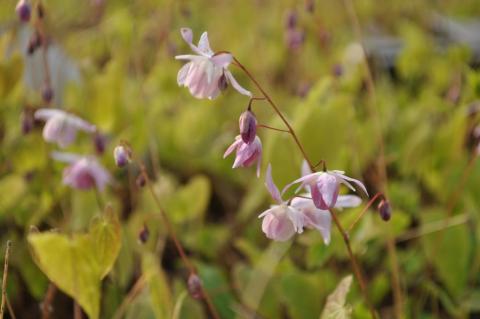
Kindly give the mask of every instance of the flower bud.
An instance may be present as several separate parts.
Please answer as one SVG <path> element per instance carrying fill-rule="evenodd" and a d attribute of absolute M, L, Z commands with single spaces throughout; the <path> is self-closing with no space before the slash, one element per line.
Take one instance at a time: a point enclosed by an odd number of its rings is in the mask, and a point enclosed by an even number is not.
<path fill-rule="evenodd" d="M 289 30 L 292 30 L 297 26 L 298 18 L 296 11 L 292 10 L 288 10 L 285 17 L 285 28 Z"/>
<path fill-rule="evenodd" d="M 42 98 L 45 103 L 49 103 L 53 100 L 54 94 L 53 90 L 50 85 L 46 84 L 42 90 Z"/>
<path fill-rule="evenodd" d="M 146 185 L 146 179 L 144 175 L 144 174 L 140 173 L 136 179 L 136 183 L 137 187 L 142 188 Z"/>
<path fill-rule="evenodd" d="M 25 23 L 29 22 L 29 21 L 31 17 L 31 8 L 30 4 L 28 0 L 20 0 L 17 4 L 15 10 L 21 22 L 25 22 Z"/>
<path fill-rule="evenodd" d="M 197 274 L 191 273 L 189 276 L 187 284 L 188 286 L 188 290 L 191 297 L 195 299 L 201 299 L 203 295 L 202 292 L 202 282 L 200 278 Z"/>
<path fill-rule="evenodd" d="M 131 153 L 125 146 L 121 145 L 115 147 L 114 152 L 114 156 L 115 164 L 119 167 L 123 167 L 127 165 L 130 162 L 131 158 Z"/>
<path fill-rule="evenodd" d="M 138 235 L 138 240 L 139 238 L 140 243 L 144 244 L 148 241 L 150 233 L 148 227 L 144 224 Z"/>
<path fill-rule="evenodd" d="M 315 9 L 315 0 L 306 0 L 305 3 L 305 10 L 310 13 L 313 13 Z"/>
<path fill-rule="evenodd" d="M 243 141 L 248 144 L 252 143 L 254 140 L 256 135 L 256 131 L 257 121 L 255 115 L 249 110 L 247 110 L 240 115 L 239 120 L 239 124 L 240 134 L 242 138 Z"/>
<path fill-rule="evenodd" d="M 93 142 L 96 153 L 100 155 L 104 153 L 105 151 L 106 146 L 107 142 L 105 136 L 99 132 L 98 131 L 94 134 L 93 138 Z"/>
<path fill-rule="evenodd" d="M 381 217 L 384 221 L 389 221 L 391 217 L 392 214 L 390 202 L 388 200 L 382 199 L 377 208 Z"/>
<path fill-rule="evenodd" d="M 21 129 L 23 134 L 28 134 L 33 129 L 35 122 L 34 116 L 32 111 L 29 109 L 24 109 L 21 114 Z"/>

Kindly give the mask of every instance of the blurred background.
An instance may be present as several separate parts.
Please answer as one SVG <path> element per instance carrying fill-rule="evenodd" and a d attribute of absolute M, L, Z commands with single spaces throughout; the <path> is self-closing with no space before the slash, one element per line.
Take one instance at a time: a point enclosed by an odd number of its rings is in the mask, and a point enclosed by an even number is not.
<path fill-rule="evenodd" d="M 272 202 L 264 186 L 264 175 L 257 179 L 253 168 L 231 170 L 233 158 L 222 159 L 222 154 L 238 133 L 238 117 L 245 109 L 249 100 L 230 88 L 213 101 L 195 99 L 175 82 L 181 64 L 174 56 L 191 52 L 180 36 L 180 27 L 191 27 L 196 41 L 207 30 L 213 51 L 229 50 L 255 75 L 294 126 L 312 161 L 326 160 L 330 169 L 345 170 L 348 175 L 364 181 L 371 195 L 384 188 L 377 166 L 381 150 L 377 134 L 383 137 L 388 180 L 384 186 L 393 209 L 391 221 L 385 223 L 373 206 L 349 235 L 368 282 L 368 293 L 381 318 L 480 318 L 480 196 L 480 163 L 476 163 L 480 104 L 480 3 L 476 0 L 451 1 L 353 0 L 375 83 L 376 100 L 369 99 L 362 50 L 342 1 L 243 0 L 227 1 L 121 0 L 43 1 L 47 55 L 41 50 L 28 52 L 35 34 L 33 24 L 21 23 L 15 13 L 16 1 L 7 0 L 0 7 L 0 241 L 3 249 L 7 240 L 13 240 L 7 286 L 9 300 L 17 318 L 41 318 L 41 306 L 51 291 L 51 318 L 72 318 L 73 301 L 63 288 L 53 292 L 43 268 L 49 267 L 58 282 L 78 259 L 56 243 L 39 252 L 57 255 L 56 262 L 39 268 L 27 238 L 33 232 L 55 230 L 69 238 L 88 231 L 91 220 L 102 213 L 102 204 L 108 203 L 119 221 L 119 235 L 105 247 L 120 252 L 105 280 L 93 279 L 94 292 L 85 298 L 99 303 L 100 318 L 210 318 L 203 303 L 188 296 L 185 281 L 189 273 L 177 254 L 150 194 L 137 183 L 138 166 L 118 170 L 113 161 L 112 150 L 121 140 L 128 141 L 146 166 L 160 200 L 199 272 L 221 318 L 320 318 L 327 298 L 343 278 L 352 272 L 345 246 L 337 230 L 332 228 L 332 241 L 327 247 L 317 231 L 308 231 L 283 244 L 265 239 L 258 217 Z M 54 106 L 71 112 L 98 126 L 102 136 L 81 135 L 66 151 L 97 156 L 114 177 L 106 192 L 72 190 L 62 184 L 63 164 L 52 161 L 49 155 L 57 147 L 42 140 L 42 123 L 32 120 L 33 110 L 45 106 L 45 58 L 50 72 Z M 272 162 L 274 180 L 280 188 L 299 176 L 302 158 L 288 135 L 260 129 L 264 150 L 262 172 Z M 370 318 L 357 282 L 354 278 L 345 306 L 338 306 L 340 315 L 351 311 L 352 318 Z M 283 127 L 266 102 L 256 102 L 253 109 L 260 123 L 276 127 Z M 349 226 L 364 206 L 337 213 L 343 225 Z M 229 67 L 243 87 L 259 94 L 240 69 Z M 78 277 L 89 290 L 90 275 L 79 270 Z"/>

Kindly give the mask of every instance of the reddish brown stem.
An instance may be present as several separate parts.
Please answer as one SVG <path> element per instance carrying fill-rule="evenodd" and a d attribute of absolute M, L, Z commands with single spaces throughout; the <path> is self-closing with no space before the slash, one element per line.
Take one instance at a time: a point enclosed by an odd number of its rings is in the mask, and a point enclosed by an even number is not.
<path fill-rule="evenodd" d="M 250 79 L 261 92 L 265 98 L 269 103 L 273 109 L 287 127 L 289 132 L 302 154 L 304 158 L 307 162 L 313 172 L 315 170 L 313 164 L 310 160 L 305 151 L 303 146 L 297 136 L 294 130 L 288 121 L 280 111 L 276 105 L 270 97 L 258 82 L 248 70 L 234 57 L 233 58 L 235 63 Z"/>
<path fill-rule="evenodd" d="M 354 273 L 359 283 L 363 296 L 368 307 L 370 311 L 372 318 L 376 319 L 377 315 L 371 303 L 368 295 L 367 286 L 366 282 L 364 278 L 360 267 L 352 251 L 349 236 L 347 232 L 346 233 L 344 229 L 332 208 L 330 209 L 330 213 L 335 224 L 337 228 L 340 232 L 342 236 L 348 252 L 349 258 L 351 262 Z"/>
<path fill-rule="evenodd" d="M 378 193 L 374 195 L 367 204 L 362 211 L 357 217 L 347 230 L 348 233 L 350 233 L 354 227 L 363 217 L 368 210 L 374 203 L 379 197 L 384 197 L 383 193 Z"/>
<path fill-rule="evenodd" d="M 287 130 L 280 129 L 269 126 L 263 124 L 259 124 L 258 123 L 257 128 L 264 128 L 276 131 L 289 133 L 289 131 Z"/>
<path fill-rule="evenodd" d="M 50 317 L 51 309 L 51 305 L 52 303 L 57 290 L 56 286 L 52 283 L 50 283 L 48 287 L 46 295 L 43 302 L 42 303 L 41 307 L 42 311 L 42 319 L 49 319 Z"/>
<path fill-rule="evenodd" d="M 148 188 L 159 210 L 160 214 L 167 229 L 167 231 L 171 238 L 174 243 L 175 247 L 181 258 L 183 262 L 188 269 L 191 274 L 196 274 L 197 272 L 194 266 L 186 254 L 184 249 L 179 240 L 177 236 L 173 226 L 170 221 L 166 213 L 161 205 L 160 200 L 154 190 L 153 185 L 147 173 L 145 166 L 139 161 L 138 161 L 142 175 L 144 176 Z M 204 300 L 210 313 L 214 319 L 220 319 L 220 317 L 216 310 L 210 297 L 205 289 L 202 284 L 200 287 L 202 294 Z"/>

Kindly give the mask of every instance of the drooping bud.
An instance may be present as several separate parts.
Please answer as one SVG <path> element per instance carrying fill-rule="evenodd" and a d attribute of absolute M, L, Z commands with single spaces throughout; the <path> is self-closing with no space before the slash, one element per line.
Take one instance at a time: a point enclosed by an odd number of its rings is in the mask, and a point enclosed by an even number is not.
<path fill-rule="evenodd" d="M 285 37 L 285 41 L 288 49 L 295 51 L 299 50 L 302 46 L 305 40 L 305 33 L 301 30 L 292 30 L 290 29 L 286 31 Z"/>
<path fill-rule="evenodd" d="M 33 33 L 29 40 L 27 48 L 27 53 L 28 55 L 32 55 L 36 50 L 37 49 L 41 46 L 43 42 L 42 37 L 39 32 L 38 33 L 37 31 Z"/>
<path fill-rule="evenodd" d="M 32 111 L 32 110 L 28 109 L 24 109 L 21 114 L 21 129 L 23 134 L 28 134 L 33 129 L 35 122 L 34 115 Z"/>
<path fill-rule="evenodd" d="M 202 292 L 202 282 L 200 278 L 197 274 L 191 273 L 188 278 L 188 282 L 187 283 L 190 296 L 195 299 L 201 299 L 203 295 Z"/>
<path fill-rule="evenodd" d="M 338 78 L 342 76 L 344 71 L 342 65 L 337 63 L 332 68 L 332 74 L 333 76 Z"/>
<path fill-rule="evenodd" d="M 28 0 L 20 0 L 17 4 L 15 10 L 21 22 L 28 23 L 31 17 L 31 6 Z"/>
<path fill-rule="evenodd" d="M 242 138 L 243 141 L 248 144 L 252 143 L 254 140 L 256 135 L 256 131 L 257 121 L 255 116 L 254 113 L 249 110 L 247 110 L 240 115 L 239 120 L 239 124 L 240 134 Z"/>
<path fill-rule="evenodd" d="M 115 147 L 114 152 L 114 156 L 115 164 L 119 167 L 123 167 L 127 165 L 131 160 L 131 152 L 123 145 L 119 145 Z"/>
<path fill-rule="evenodd" d="M 42 98 L 45 103 L 49 103 L 53 100 L 54 94 L 53 90 L 49 84 L 47 84 L 43 87 L 42 92 Z"/>
<path fill-rule="evenodd" d="M 384 221 L 389 221 L 391 217 L 392 214 L 390 202 L 388 200 L 384 199 L 382 199 L 377 208 L 381 217 Z"/>
<path fill-rule="evenodd" d="M 144 244 L 148 241 L 150 233 L 150 232 L 146 224 L 144 224 L 138 235 L 138 240 L 139 238 L 140 243 Z"/>
<path fill-rule="evenodd" d="M 222 74 L 219 79 L 218 82 L 218 88 L 222 91 L 226 90 L 228 88 L 228 84 L 227 79 L 225 75 L 226 74 Z"/>
<path fill-rule="evenodd" d="M 97 131 L 93 136 L 93 142 L 96 153 L 100 155 L 104 153 L 105 152 L 106 144 L 107 144 L 106 137 L 101 133 Z"/>
<path fill-rule="evenodd" d="M 142 188 L 146 185 L 146 179 L 143 173 L 140 173 L 136 179 L 136 183 L 137 187 Z"/>
<path fill-rule="evenodd" d="M 288 10 L 285 16 L 285 28 L 289 30 L 293 30 L 297 26 L 298 18 L 296 11 L 292 10 Z"/>
<path fill-rule="evenodd" d="M 306 0 L 305 3 L 305 10 L 310 13 L 313 13 L 315 9 L 315 0 Z"/>

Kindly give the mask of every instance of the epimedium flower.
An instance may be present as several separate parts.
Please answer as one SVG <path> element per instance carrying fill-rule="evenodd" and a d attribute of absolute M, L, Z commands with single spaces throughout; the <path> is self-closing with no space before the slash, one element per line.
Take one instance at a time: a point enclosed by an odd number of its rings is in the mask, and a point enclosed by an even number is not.
<path fill-rule="evenodd" d="M 193 96 L 200 99 L 203 98 L 213 99 L 219 95 L 221 91 L 227 87 L 227 84 L 231 84 L 239 93 L 251 97 L 252 93 L 245 89 L 237 82 L 228 68 L 234 57 L 229 53 L 224 52 L 216 54 L 211 50 L 207 32 L 204 32 L 201 36 L 197 47 L 193 43 L 193 34 L 191 29 L 182 27 L 181 32 L 182 37 L 196 54 L 194 55 L 177 55 L 175 59 L 188 61 L 179 71 L 177 77 L 177 82 L 179 86 L 187 87 Z"/>
<path fill-rule="evenodd" d="M 254 140 L 250 143 L 245 143 L 239 134 L 235 139 L 235 140 L 228 148 L 225 152 L 223 158 L 225 158 L 231 154 L 235 149 L 236 153 L 235 160 L 232 168 L 245 167 L 251 167 L 256 161 L 257 165 L 256 172 L 258 178 L 260 174 L 261 159 L 262 157 L 262 144 L 258 136 L 255 136 Z"/>
<path fill-rule="evenodd" d="M 243 141 L 248 144 L 252 143 L 255 139 L 256 135 L 257 121 L 255 116 L 253 112 L 249 109 L 248 109 L 240 115 L 239 119 L 239 123 L 240 137 L 241 135 Z"/>
<path fill-rule="evenodd" d="M 87 190 L 96 187 L 99 191 L 103 191 L 105 187 L 110 181 L 110 175 L 106 169 L 92 156 L 84 156 L 68 153 L 52 152 L 52 158 L 59 161 L 71 164 L 63 170 L 63 183 L 70 187 L 82 190 Z"/>
<path fill-rule="evenodd" d="M 43 108 L 36 111 L 34 115 L 35 119 L 46 121 L 43 131 L 43 136 L 46 142 L 54 142 L 63 148 L 71 144 L 75 139 L 78 130 L 93 134 L 96 130 L 95 126 L 74 115 L 58 109 L 48 108 Z"/>
<path fill-rule="evenodd" d="M 308 198 L 311 195 L 308 193 L 298 197 L 293 198 L 290 205 L 302 213 L 304 222 L 304 227 L 311 229 L 317 229 L 320 233 L 326 246 L 330 243 L 331 235 L 331 213 L 327 210 L 318 209 L 313 202 L 313 200 Z M 354 195 L 339 195 L 334 208 L 340 209 L 350 207 L 358 207 L 361 203 L 361 198 Z"/>
<path fill-rule="evenodd" d="M 277 203 L 277 205 L 273 205 L 267 210 L 260 214 L 258 217 L 263 218 L 262 223 L 262 230 L 268 238 L 278 241 L 286 241 L 292 237 L 296 233 L 302 233 L 306 220 L 300 210 L 284 201 L 283 200 L 279 191 L 272 178 L 271 171 L 271 166 L 269 163 L 266 174 L 266 180 L 265 184 L 271 196 Z"/>
<path fill-rule="evenodd" d="M 327 210 L 334 208 L 338 200 L 340 184 L 343 184 L 352 190 L 355 191 L 353 184 L 360 188 L 368 197 L 368 193 L 362 182 L 356 179 L 346 176 L 343 171 L 333 170 L 331 171 L 311 172 L 292 182 L 285 187 L 282 193 L 286 191 L 291 186 L 300 182 L 301 186 L 311 193 L 313 202 L 318 209 Z"/>

